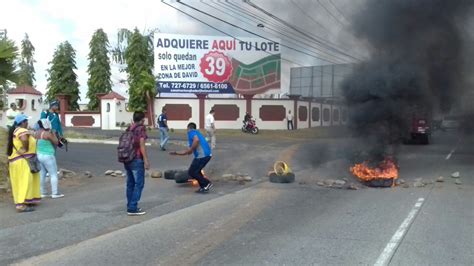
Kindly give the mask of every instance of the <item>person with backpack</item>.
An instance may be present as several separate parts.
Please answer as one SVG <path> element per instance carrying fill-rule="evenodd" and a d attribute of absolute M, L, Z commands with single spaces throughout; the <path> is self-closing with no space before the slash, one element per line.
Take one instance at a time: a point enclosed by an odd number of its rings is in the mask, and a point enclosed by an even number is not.
<path fill-rule="evenodd" d="M 158 117 L 158 124 L 160 132 L 160 147 L 162 151 L 166 151 L 166 145 L 169 139 L 169 135 L 168 132 L 169 130 L 167 122 L 166 108 L 164 108 L 163 107 L 162 112 Z"/>
<path fill-rule="evenodd" d="M 54 101 L 50 103 L 50 109 L 42 112 L 41 115 L 41 119 L 47 119 L 50 121 L 51 125 L 51 132 L 55 134 L 59 140 L 64 137 L 62 127 L 59 115 L 58 113 L 59 109 L 59 103 L 58 101 Z"/>
<path fill-rule="evenodd" d="M 187 127 L 188 135 L 189 149 L 181 152 L 170 152 L 170 155 L 185 155 L 194 154 L 194 158 L 188 171 L 188 175 L 198 181 L 200 189 L 195 192 L 199 193 L 208 193 L 213 186 L 212 182 L 203 175 L 202 170 L 208 163 L 211 160 L 212 156 L 211 148 L 208 143 L 204 137 L 196 128 L 197 128 L 196 124 L 191 122 Z"/>
<path fill-rule="evenodd" d="M 147 213 L 138 207 L 138 206 L 144 186 L 145 178 L 145 169 L 149 170 L 149 162 L 145 144 L 147 137 L 146 129 L 144 125 L 145 115 L 143 112 L 137 111 L 133 115 L 133 123 L 120 137 L 118 148 L 118 161 L 124 164 L 127 176 L 126 186 L 127 208 L 127 214 L 130 216 L 139 216 Z"/>

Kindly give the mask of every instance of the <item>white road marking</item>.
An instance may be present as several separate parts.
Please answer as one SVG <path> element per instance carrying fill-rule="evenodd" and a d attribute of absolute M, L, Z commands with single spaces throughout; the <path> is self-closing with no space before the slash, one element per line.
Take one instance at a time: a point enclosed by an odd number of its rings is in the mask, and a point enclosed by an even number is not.
<path fill-rule="evenodd" d="M 455 152 L 455 149 L 452 149 L 450 153 L 446 156 L 446 160 L 449 160 L 454 152 Z"/>
<path fill-rule="evenodd" d="M 383 265 L 388 265 L 394 254 L 401 242 L 407 231 L 413 222 L 422 205 L 424 201 L 424 198 L 419 198 L 418 200 L 406 218 L 392 237 L 378 258 L 374 265 L 380 266 Z"/>

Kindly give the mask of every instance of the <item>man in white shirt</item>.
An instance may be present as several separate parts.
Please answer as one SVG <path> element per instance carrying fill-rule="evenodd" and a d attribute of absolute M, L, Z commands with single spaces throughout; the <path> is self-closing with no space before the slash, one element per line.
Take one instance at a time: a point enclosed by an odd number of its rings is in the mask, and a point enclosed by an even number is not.
<path fill-rule="evenodd" d="M 214 119 L 215 110 L 213 109 L 211 109 L 209 113 L 206 117 L 205 121 L 206 139 L 207 140 L 211 142 L 211 149 L 214 149 L 216 145 L 215 126 L 215 117 Z"/>
<path fill-rule="evenodd" d="M 17 107 L 15 103 L 11 103 L 10 106 L 10 107 L 6 112 L 7 121 L 6 124 L 7 128 L 8 128 L 12 127 L 16 116 L 20 114 L 20 113 L 17 109 Z"/>
<path fill-rule="evenodd" d="M 291 110 L 289 110 L 287 116 L 287 126 L 288 130 L 292 130 L 294 129 L 293 124 L 293 116 L 291 112 Z"/>

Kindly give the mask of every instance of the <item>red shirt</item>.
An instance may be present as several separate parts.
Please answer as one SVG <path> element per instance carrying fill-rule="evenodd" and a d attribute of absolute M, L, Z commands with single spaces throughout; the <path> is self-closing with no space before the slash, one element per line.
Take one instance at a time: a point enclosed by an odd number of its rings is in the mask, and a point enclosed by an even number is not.
<path fill-rule="evenodd" d="M 134 136 L 134 144 L 136 151 L 136 159 L 141 159 L 144 157 L 143 156 L 140 149 L 140 140 L 142 139 L 146 140 L 148 137 L 146 133 L 146 127 L 143 125 L 132 124 L 130 128 L 130 132 L 131 131 L 133 130 Z"/>

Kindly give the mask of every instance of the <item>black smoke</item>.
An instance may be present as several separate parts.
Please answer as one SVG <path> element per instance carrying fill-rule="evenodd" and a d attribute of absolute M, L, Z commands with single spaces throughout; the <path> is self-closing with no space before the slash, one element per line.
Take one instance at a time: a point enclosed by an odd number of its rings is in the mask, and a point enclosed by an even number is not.
<path fill-rule="evenodd" d="M 414 111 L 431 117 L 434 113 L 448 112 L 459 97 L 464 93 L 462 84 L 465 41 L 462 30 L 470 14 L 474 1 L 466 0 L 368 0 L 359 13 L 353 17 L 353 30 L 356 36 L 368 44 L 371 54 L 370 60 L 357 65 L 353 73 L 343 82 L 343 92 L 350 111 L 350 126 L 355 134 L 366 139 L 369 155 L 382 158 L 387 151 L 387 147 L 394 147 L 406 136 Z"/>

